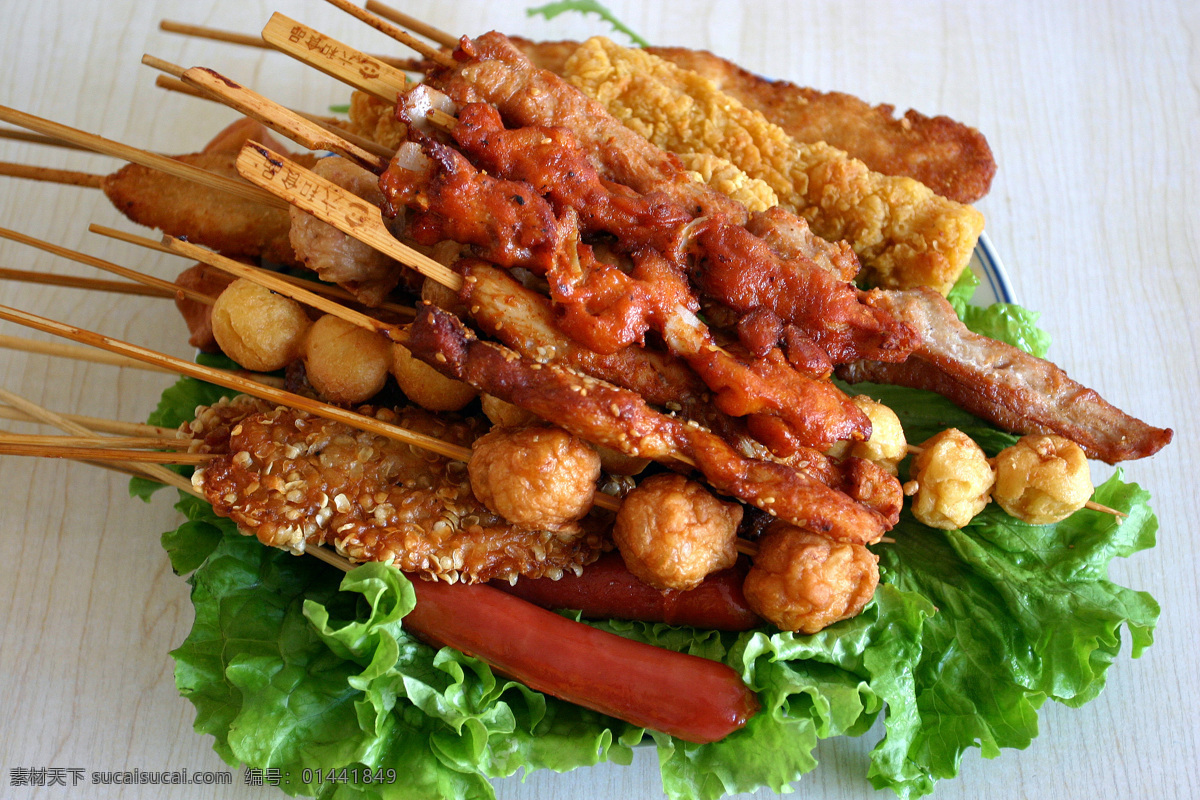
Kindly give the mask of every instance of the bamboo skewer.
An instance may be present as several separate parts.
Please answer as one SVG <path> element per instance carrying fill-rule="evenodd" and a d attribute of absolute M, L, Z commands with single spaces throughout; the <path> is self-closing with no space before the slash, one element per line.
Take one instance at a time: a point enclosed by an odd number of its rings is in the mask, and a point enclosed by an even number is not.
<path fill-rule="evenodd" d="M 85 152 L 92 152 L 87 148 L 55 137 L 47 136 L 18 129 L 0 128 L 0 139 L 4 139 L 28 143 L 45 145 Z"/>
<path fill-rule="evenodd" d="M 95 436 L 22 434 L 4 431 L 0 431 L 0 441 L 16 444 L 24 444 L 36 446 L 51 447 L 58 445 L 83 448 L 114 448 L 160 450 L 186 450 L 190 445 L 190 440 L 175 438 L 156 438 L 136 436 Z"/>
<path fill-rule="evenodd" d="M 159 367 L 111 353 L 97 352 L 90 348 L 76 346 L 54 341 L 46 342 L 0 334 L 0 349 L 4 349 L 62 358 L 109 366 L 121 367 L 173 374 L 172 370 Z"/>
<path fill-rule="evenodd" d="M 110 155 L 157 170 L 253 201 L 280 208 L 287 207 L 275 197 L 243 182 L 210 172 L 167 157 L 117 142 L 4 106 L 0 106 L 0 120 L 83 146 L 90 150 Z"/>
<path fill-rule="evenodd" d="M 0 268 L 0 280 L 6 280 L 114 293 L 161 298 L 172 298 L 176 295 L 175 291 L 132 282 L 116 281 L 22 270 Z"/>
<path fill-rule="evenodd" d="M 83 428 L 99 433 L 109 433 L 124 436 L 154 437 L 167 438 L 176 432 L 172 429 L 140 423 L 132 423 L 82 415 L 62 414 L 61 418 L 76 423 Z M 0 418 L 15 421 L 48 424 L 39 418 L 12 406 L 0 405 Z"/>
<path fill-rule="evenodd" d="M 215 454 L 146 451 L 112 448 L 99 448 L 58 445 L 49 446 L 11 442 L 0 435 L 0 455 L 27 456 L 46 458 L 60 458 L 76 460 L 108 460 L 128 463 L 164 465 L 168 464 L 183 465 L 199 465 L 216 458 Z"/>
<path fill-rule="evenodd" d="M 356 302 L 355 297 L 349 292 L 336 285 L 324 284 L 298 277 L 275 272 L 234 262 L 247 269 L 259 273 L 266 273 L 290 285 L 303 288 L 316 294 L 345 302 Z M 88 231 L 179 257 L 184 257 L 183 253 L 166 246 L 161 242 L 96 224 L 91 224 Z M 386 311 L 402 316 L 412 317 L 416 314 L 413 308 L 392 302 L 387 302 L 375 307 L 380 311 Z M 197 248 L 196 252 L 204 254 L 206 258 L 195 258 L 212 266 L 219 266 L 205 259 L 214 252 L 203 248 Z"/>
<path fill-rule="evenodd" d="M 203 38 L 215 41 L 270 50 L 276 49 L 264 40 L 261 36 L 257 36 L 196 25 L 165 20 L 160 21 L 159 28 L 164 31 L 199 38 Z M 383 55 L 373 55 L 372 58 L 394 67 L 407 62 L 407 60 Z"/>
<path fill-rule="evenodd" d="M 395 102 L 397 94 L 406 88 L 409 79 L 403 72 L 378 59 L 360 52 L 276 11 L 262 31 L 262 38 L 276 49 L 334 78 L 390 104 Z"/>
<path fill-rule="evenodd" d="M 393 39 L 407 46 L 431 61 L 443 66 L 453 67 L 456 63 L 452 57 L 418 39 L 412 35 L 370 12 L 356 6 L 347 0 L 327 0 L 330 4 L 351 15 Z"/>
<path fill-rule="evenodd" d="M 455 291 L 462 287 L 462 277 L 435 260 L 404 245 L 394 238 L 384 224 L 378 208 L 337 185 L 305 169 L 258 143 L 246 142 L 237 160 L 238 171 L 248 180 L 349 235 Z"/>
<path fill-rule="evenodd" d="M 455 460 L 469 460 L 470 450 L 344 409 L 254 381 L 240 375 L 193 363 L 110 337 L 16 309 L 0 305 L 0 318 L 38 330 L 150 364 L 164 370 L 174 372 L 304 411 L 360 429 L 423 448 Z"/>
<path fill-rule="evenodd" d="M 215 301 L 214 297 L 176 284 L 172 282 L 142 273 L 101 259 L 4 228 L 0 228 L 0 237 L 19 242 L 65 258 L 73 260 L 167 292 L 209 305 Z"/>
<path fill-rule="evenodd" d="M 340 126 L 336 118 L 314 114 L 293 108 L 287 108 L 286 110 L 310 122 L 364 150 L 374 153 L 385 159 L 390 159 L 394 152 L 373 140 L 351 132 Z M 164 74 L 156 76 L 155 85 L 166 90 L 181 93 L 210 102 L 221 103 L 220 99 L 180 80 Z"/>
<path fill-rule="evenodd" d="M 77 422 L 51 411 L 7 390 L 0 388 L 0 399 L 16 409 L 29 415 L 45 424 L 52 425 L 68 433 L 83 436 L 91 436 L 95 433 Z M 122 467 L 132 472 L 178 489 L 194 496 L 202 497 L 186 479 L 163 466 L 154 464 L 134 463 L 126 460 L 117 462 L 113 466 Z M 83 460 L 89 460 L 86 455 Z"/>
<path fill-rule="evenodd" d="M 458 38 L 451 34 L 440 30 L 418 19 L 403 13 L 396 9 L 375 0 L 368 0 L 364 8 L 375 14 L 446 47 L 453 48 L 458 45 Z"/>
<path fill-rule="evenodd" d="M 361 147 L 313 122 L 207 68 L 193 66 L 182 74 L 183 82 L 210 93 L 224 103 L 311 150 L 328 150 L 344 157 L 377 174 L 386 170 L 391 153 L 377 144 L 368 149 Z"/>
<path fill-rule="evenodd" d="M 9 162 L 0 162 L 0 176 L 3 176 L 91 188 L 101 188 L 106 176 L 97 174 L 26 165 Z"/>

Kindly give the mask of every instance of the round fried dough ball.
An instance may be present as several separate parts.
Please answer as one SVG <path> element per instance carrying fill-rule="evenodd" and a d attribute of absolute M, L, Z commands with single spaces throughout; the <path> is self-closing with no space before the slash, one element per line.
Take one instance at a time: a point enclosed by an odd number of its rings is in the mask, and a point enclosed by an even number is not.
<path fill-rule="evenodd" d="M 931 527 L 948 530 L 962 528 L 987 505 L 995 477 L 995 473 L 984 452 L 973 440 L 960 430 L 952 428 L 936 434 L 922 445 L 923 449 L 913 460 L 910 481 L 905 487 L 905 494 L 912 494 L 915 489 L 912 511 L 919 521 Z"/>
<path fill-rule="evenodd" d="M 554 529 L 581 518 L 591 509 L 600 472 L 600 458 L 588 444 L 559 428 L 531 427 L 520 429 L 494 429 L 475 441 L 468 467 L 471 486 L 476 498 L 488 508 L 512 523 L 533 528 Z"/>
<path fill-rule="evenodd" d="M 313 324 L 305 341 L 303 354 L 307 377 L 319 394 L 331 403 L 349 405 L 365 402 L 379 392 L 385 385 L 391 361 L 391 345 L 382 336 L 332 315 L 324 315 Z"/>
<path fill-rule="evenodd" d="M 213 305 L 211 320 L 213 334 L 222 351 L 245 369 L 266 372 L 280 369 L 300 357 L 305 337 L 312 324 L 301 305 L 290 298 L 277 294 L 247 279 L 237 279 L 223 290 Z"/>
<path fill-rule="evenodd" d="M 481 396 L 481 406 L 484 414 L 495 426 L 503 428 L 519 428 L 540 423 L 540 419 L 533 413 L 484 392 Z"/>
<path fill-rule="evenodd" d="M 850 399 L 871 421 L 872 431 L 869 439 L 859 442 L 841 441 L 825 452 L 829 455 L 838 458 L 852 456 L 875 462 L 891 474 L 896 475 L 899 462 L 904 458 L 907 452 L 907 444 L 903 429 L 897 416 L 890 408 L 865 395 L 858 395 Z"/>
<path fill-rule="evenodd" d="M 737 560 L 736 533 L 743 514 L 742 505 L 720 501 L 700 484 L 673 473 L 662 473 L 646 479 L 626 496 L 617 514 L 613 538 L 628 569 L 642 581 L 663 590 L 695 588 L 710 573 L 732 566 Z"/>
<path fill-rule="evenodd" d="M 813 634 L 833 623 L 857 615 L 873 596 L 878 580 L 878 558 L 863 545 L 835 541 L 785 523 L 774 523 L 758 541 L 758 551 L 743 584 L 744 597 L 754 611 L 783 630 Z"/>
<path fill-rule="evenodd" d="M 1002 451 L 995 459 L 996 481 L 991 497 L 1010 515 L 1031 524 L 1042 525 L 1060 521 L 1083 507 L 1092 494 L 1093 488 L 1086 456 L 1078 445 L 1064 437 L 1053 435 L 1025 435 L 1014 445 Z"/>
<path fill-rule="evenodd" d="M 467 405 L 478 395 L 478 391 L 468 384 L 448 377 L 413 356 L 407 348 L 399 344 L 392 344 L 391 373 L 406 396 L 415 403 L 430 411 L 458 411 Z"/>

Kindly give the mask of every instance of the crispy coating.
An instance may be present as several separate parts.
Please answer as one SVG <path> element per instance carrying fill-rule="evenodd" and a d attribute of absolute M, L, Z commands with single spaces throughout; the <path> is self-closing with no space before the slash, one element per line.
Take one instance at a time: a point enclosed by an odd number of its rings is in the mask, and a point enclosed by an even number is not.
<path fill-rule="evenodd" d="M 914 458 L 906 491 L 915 494 L 912 505 L 912 513 L 921 522 L 931 527 L 948 530 L 963 528 L 988 504 L 995 479 L 995 471 L 981 448 L 961 430 L 951 428 L 937 434 L 923 443 L 921 452 Z"/>
<path fill-rule="evenodd" d="M 400 280 L 404 269 L 399 263 L 358 240 L 317 219 L 292 205 L 289 210 L 290 216 L 289 240 L 299 261 L 319 275 L 322 280 L 338 284 L 354 294 L 359 301 L 371 306 L 379 305 Z M 313 168 L 313 172 L 377 206 L 384 201 L 374 174 L 340 157 L 321 158 Z"/>
<path fill-rule="evenodd" d="M 371 95 L 355 90 L 351 96 L 348 131 L 374 141 L 391 150 L 397 149 L 407 136 L 407 126 L 395 117 L 395 104 L 386 103 Z"/>
<path fill-rule="evenodd" d="M 861 545 L 835 542 L 789 525 L 776 523 L 758 541 L 758 552 L 742 586 L 746 599 L 754 611 L 783 630 L 813 634 L 836 622 L 857 615 L 871 599 L 878 582 L 878 557 Z"/>
<path fill-rule="evenodd" d="M 995 459 L 996 481 L 991 497 L 1008 513 L 1029 524 L 1042 525 L 1058 522 L 1083 507 L 1094 492 L 1086 456 L 1080 447 L 1069 440 L 1055 435 L 1026 435 L 1014 445 L 1000 452 Z"/>
<path fill-rule="evenodd" d="M 218 297 L 212 307 L 211 320 L 213 334 L 222 351 L 244 368 L 268 373 L 282 368 L 300 356 L 307 335 L 312 324 L 303 307 L 293 299 L 277 294 L 248 279 L 240 278 L 229 285 Z"/>
<path fill-rule="evenodd" d="M 897 475 L 899 462 L 907 455 L 907 443 L 903 428 L 895 412 L 885 405 L 865 395 L 857 395 L 851 399 L 871 420 L 871 435 L 866 441 L 856 442 L 841 442 L 829 451 L 830 455 L 840 458 L 850 455 L 876 463 L 892 475 Z"/>
<path fill-rule="evenodd" d="M 287 265 L 298 265 L 288 237 L 290 222 L 288 210 L 263 204 L 138 165 L 129 164 L 105 178 L 102 188 L 111 203 L 131 221 L 208 247 L 231 257 L 259 258 Z M 235 154 L 216 152 L 175 156 L 176 160 L 228 177 L 238 178 Z"/>
<path fill-rule="evenodd" d="M 565 65 L 567 80 L 597 100 L 618 119 L 660 147 L 675 153 L 713 153 L 771 186 L 783 205 L 806 219 L 816 234 L 831 241 L 848 240 L 866 268 L 859 278 L 869 284 L 897 288 L 926 285 L 946 294 L 966 265 L 983 226 L 983 216 L 970 207 L 945 199 L 914 179 L 873 173 L 866 165 L 825 142 L 798 142 L 760 113 L 718 90 L 710 80 L 643 51 L 623 48 L 600 36 L 586 41 Z"/>
<path fill-rule="evenodd" d="M 476 440 L 468 466 L 471 484 L 476 497 L 491 510 L 514 524 L 555 530 L 582 518 L 592 507 L 600 471 L 600 459 L 596 451 L 581 440 L 559 428 L 537 426 L 519 429 L 495 429 Z"/>
<path fill-rule="evenodd" d="M 743 511 L 740 504 L 720 501 L 701 484 L 673 473 L 662 473 L 646 479 L 626 496 L 618 512 L 613 532 L 613 538 L 629 571 L 643 581 L 662 590 L 695 588 L 708 574 L 734 566 L 737 559 L 736 538 Z"/>
<path fill-rule="evenodd" d="M 597 557 L 604 542 L 599 523 L 591 519 L 550 531 L 512 525 L 486 509 L 471 493 L 466 464 L 293 409 L 280 408 L 263 411 L 259 400 L 201 411 L 191 430 L 209 452 L 225 453 L 194 474 L 193 483 L 221 514 L 267 545 L 302 553 L 306 547 L 330 543 L 352 560 L 390 562 L 403 571 L 449 582 L 474 582 L 523 576 L 558 577 L 565 571 L 576 571 Z M 449 422 L 417 409 L 373 411 L 375 417 L 456 445 L 469 446 L 478 432 L 474 422 Z"/>
<path fill-rule="evenodd" d="M 864 162 L 874 172 L 912 177 L 945 197 L 963 203 L 973 203 L 987 194 L 997 166 L 985 137 L 977 130 L 944 116 L 930 117 L 910 109 L 897 119 L 892 105 L 872 106 L 858 98 L 839 92 L 824 92 L 785 81 L 766 79 L 708 51 L 674 47 L 654 46 L 646 51 L 711 80 L 718 89 L 761 113 L 800 142 L 826 142 Z M 513 39 L 532 61 L 542 68 L 562 74 L 569 59 L 580 46 L 576 41 L 535 42 Z"/>
<path fill-rule="evenodd" d="M 700 181 L 743 205 L 751 212 L 760 212 L 779 205 L 779 198 L 769 184 L 760 179 L 751 177 L 728 160 L 709 153 L 693 153 L 678 153 L 683 168 L 695 174 Z"/>

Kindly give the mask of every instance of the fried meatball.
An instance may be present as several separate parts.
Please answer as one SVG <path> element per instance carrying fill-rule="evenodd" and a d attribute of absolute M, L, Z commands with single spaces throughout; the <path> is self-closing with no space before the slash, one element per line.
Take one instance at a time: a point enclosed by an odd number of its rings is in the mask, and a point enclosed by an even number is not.
<path fill-rule="evenodd" d="M 996 481 L 991 497 L 1010 515 L 1031 524 L 1042 525 L 1060 521 L 1083 507 L 1094 491 L 1085 453 L 1077 444 L 1058 435 L 1026 435 L 1014 445 L 1002 451 L 995 459 Z"/>
<path fill-rule="evenodd" d="M 628 569 L 641 580 L 660 589 L 689 589 L 699 585 L 708 574 L 732 566 L 737 560 L 736 535 L 744 511 L 740 504 L 721 501 L 700 484 L 673 473 L 664 473 L 647 478 L 626 496 L 617 514 L 613 537 Z"/>
<path fill-rule="evenodd" d="M 365 402 L 379 392 L 385 385 L 391 363 L 391 347 L 388 341 L 376 333 L 331 315 L 324 315 L 313 324 L 305 341 L 303 355 L 308 380 L 321 396 L 331 403 L 347 405 Z"/>
<path fill-rule="evenodd" d="M 272 292 L 268 289 L 247 279 L 238 279 L 223 290 L 212 307 L 211 324 L 214 337 L 224 353 L 246 369 L 267 372 L 281 368 L 300 357 L 303 343 L 312 324 L 301 305 L 290 298 Z"/>
<path fill-rule="evenodd" d="M 774 523 L 758 541 L 758 551 L 743 584 L 745 598 L 755 612 L 783 630 L 812 634 L 836 622 L 857 615 L 873 596 L 878 580 L 878 558 L 863 545 L 837 542 L 785 523 Z"/>
<path fill-rule="evenodd" d="M 951 428 L 934 435 L 922 445 L 923 449 L 913 460 L 909 481 L 905 486 L 905 494 L 915 495 L 911 511 L 919 521 L 931 527 L 947 530 L 962 528 L 976 516 L 988 503 L 995 478 L 994 470 L 981 448 L 961 430 Z"/>
<path fill-rule="evenodd" d="M 495 429 L 475 441 L 468 466 L 471 486 L 476 498 L 492 511 L 512 523 L 542 529 L 553 529 L 582 518 L 592 507 L 600 470 L 600 457 L 588 444 L 559 428 L 531 427 L 520 429 Z"/>
<path fill-rule="evenodd" d="M 480 394 L 470 384 L 447 377 L 423 362 L 415 358 L 407 348 L 399 344 L 392 344 L 391 373 L 402 391 L 410 400 L 428 410 L 435 411 L 459 411 Z"/>

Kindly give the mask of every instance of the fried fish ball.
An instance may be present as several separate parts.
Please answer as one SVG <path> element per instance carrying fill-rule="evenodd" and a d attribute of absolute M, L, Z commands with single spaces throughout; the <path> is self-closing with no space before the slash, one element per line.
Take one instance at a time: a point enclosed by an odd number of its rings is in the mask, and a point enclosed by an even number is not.
<path fill-rule="evenodd" d="M 404 393 L 410 400 L 428 410 L 435 411 L 459 411 L 480 394 L 475 388 L 466 383 L 449 378 L 413 356 L 407 348 L 399 344 L 392 344 L 391 373 Z"/>
<path fill-rule="evenodd" d="M 745 598 L 754 611 L 783 630 L 813 634 L 833 623 L 857 615 L 873 596 L 878 580 L 878 558 L 863 545 L 838 542 L 779 521 L 772 525 L 758 541 L 758 552 L 742 586 Z"/>
<path fill-rule="evenodd" d="M 538 426 L 519 429 L 494 429 L 475 441 L 468 467 L 471 486 L 476 498 L 492 511 L 514 524 L 544 529 L 553 529 L 582 518 L 592 507 L 600 470 L 600 457 L 587 443 L 559 428 Z"/>
<path fill-rule="evenodd" d="M 1025 435 L 1014 445 L 1002 451 L 995 459 L 996 481 L 991 497 L 1010 515 L 1031 524 L 1042 525 L 1058 522 L 1083 507 L 1094 491 L 1085 453 L 1076 443 L 1058 435 Z"/>
<path fill-rule="evenodd" d="M 662 473 L 646 479 L 626 496 L 617 514 L 612 536 L 628 569 L 641 580 L 662 590 L 695 588 L 710 573 L 733 566 L 737 559 L 736 538 L 743 511 L 740 504 L 721 501 L 700 484 L 673 473 Z"/>
<path fill-rule="evenodd" d="M 329 314 L 319 318 L 312 326 L 305 340 L 303 356 L 308 380 L 321 396 L 331 403 L 347 405 L 365 402 L 379 392 L 385 385 L 391 363 L 391 344 L 380 335 Z"/>
<path fill-rule="evenodd" d="M 931 527 L 948 530 L 962 528 L 987 505 L 995 479 L 995 473 L 984 452 L 973 440 L 960 430 L 952 428 L 936 434 L 922 445 L 923 449 L 913 460 L 910 482 L 905 485 L 905 494 L 915 494 L 912 509 L 914 516 L 921 522 Z"/>
<path fill-rule="evenodd" d="M 898 464 L 907 454 L 907 444 L 904 432 L 898 417 L 889 407 L 865 395 L 858 395 L 850 399 L 869 418 L 872 428 L 871 436 L 864 442 L 839 442 L 828 451 L 829 455 L 839 458 L 853 456 L 877 463 L 894 476 L 897 472 Z"/>
<path fill-rule="evenodd" d="M 313 325 L 301 305 L 290 298 L 277 294 L 247 279 L 238 279 L 223 290 L 212 307 L 211 323 L 213 335 L 223 352 L 246 369 L 267 372 L 282 368 L 299 357 L 307 334 Z"/>

